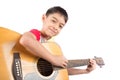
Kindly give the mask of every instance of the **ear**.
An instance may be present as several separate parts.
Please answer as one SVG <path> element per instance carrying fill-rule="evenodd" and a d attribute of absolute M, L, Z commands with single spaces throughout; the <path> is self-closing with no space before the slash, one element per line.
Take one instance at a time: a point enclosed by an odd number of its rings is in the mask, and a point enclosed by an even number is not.
<path fill-rule="evenodd" d="M 43 23 L 46 18 L 46 15 L 44 14 L 43 13 L 42 18 Z"/>

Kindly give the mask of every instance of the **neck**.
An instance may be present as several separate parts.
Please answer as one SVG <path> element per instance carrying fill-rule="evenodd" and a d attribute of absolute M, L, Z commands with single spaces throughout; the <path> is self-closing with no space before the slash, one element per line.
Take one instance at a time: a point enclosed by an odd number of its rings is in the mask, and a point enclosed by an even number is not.
<path fill-rule="evenodd" d="M 79 59 L 75 60 L 68 60 L 68 66 L 65 68 L 71 68 L 75 67 L 84 66 L 89 64 L 89 60 L 91 59 Z M 64 68 L 58 66 L 54 66 L 54 70 L 59 70 Z"/>
<path fill-rule="evenodd" d="M 47 40 L 51 39 L 51 37 L 44 34 L 45 33 L 41 31 L 41 36 L 46 40 Z"/>

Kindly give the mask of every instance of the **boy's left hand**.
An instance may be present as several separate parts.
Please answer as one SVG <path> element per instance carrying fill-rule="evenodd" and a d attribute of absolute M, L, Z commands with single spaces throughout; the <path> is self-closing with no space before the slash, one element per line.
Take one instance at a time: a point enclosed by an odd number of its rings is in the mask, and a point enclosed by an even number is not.
<path fill-rule="evenodd" d="M 88 65 L 86 69 L 88 71 L 86 72 L 90 72 L 93 71 L 96 67 L 96 61 L 94 59 L 90 59 L 89 65 Z"/>

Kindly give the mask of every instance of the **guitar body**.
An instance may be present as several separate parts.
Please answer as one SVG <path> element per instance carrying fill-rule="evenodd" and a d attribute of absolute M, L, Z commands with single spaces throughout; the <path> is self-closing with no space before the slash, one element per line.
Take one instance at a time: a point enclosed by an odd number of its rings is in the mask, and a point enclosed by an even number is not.
<path fill-rule="evenodd" d="M 52 69 L 52 64 L 51 66 L 49 62 L 48 64 L 47 61 L 42 61 L 41 58 L 39 58 L 35 56 L 34 56 L 18 43 L 18 41 L 21 36 L 22 35 L 14 31 L 10 30 L 6 28 L 0 27 L 0 38 L 1 36 L 0 41 L 0 79 L 3 80 L 14 80 L 13 74 L 12 71 L 13 59 L 14 61 L 13 57 L 16 52 L 20 54 L 21 68 L 22 72 L 22 76 L 23 80 L 69 80 L 68 74 L 66 69 L 56 70 Z M 49 50 L 49 51 L 53 53 L 53 55 L 62 55 L 62 52 L 60 48 L 56 43 L 52 42 L 47 42 L 49 43 L 42 43 L 45 48 Z M 48 72 L 44 73 L 45 72 L 41 69 L 44 68 L 44 70 L 47 70 L 47 67 L 48 69 Z M 43 66 L 42 68 L 42 64 L 45 64 L 45 66 Z M 46 67 L 49 63 L 50 66 Z"/>

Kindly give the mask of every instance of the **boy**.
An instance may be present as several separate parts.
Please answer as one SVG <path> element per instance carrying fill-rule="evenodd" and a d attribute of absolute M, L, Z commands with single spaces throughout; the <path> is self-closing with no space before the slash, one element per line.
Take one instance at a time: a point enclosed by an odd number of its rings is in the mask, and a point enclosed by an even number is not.
<path fill-rule="evenodd" d="M 40 31 L 36 29 L 33 29 L 28 32 L 24 33 L 20 39 L 19 43 L 34 55 L 42 58 L 50 62 L 51 64 L 65 68 L 66 68 L 68 61 L 64 56 L 61 56 L 53 55 L 39 42 L 45 42 L 50 39 L 54 36 L 58 35 L 59 33 L 65 25 L 66 24 L 68 19 L 68 15 L 66 11 L 62 7 L 58 6 L 54 6 L 54 7 L 49 8 L 46 13 L 42 17 L 42 23 L 43 21 L 42 29 Z M 94 70 L 96 66 L 96 62 L 94 60 L 90 59 L 90 63 L 86 69 L 75 69 L 73 68 L 67 69 L 69 75 L 82 74 L 88 73 Z"/>

